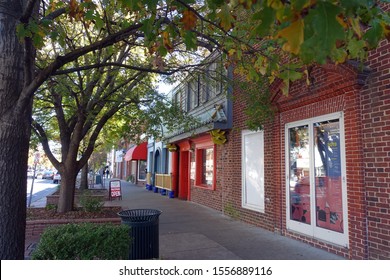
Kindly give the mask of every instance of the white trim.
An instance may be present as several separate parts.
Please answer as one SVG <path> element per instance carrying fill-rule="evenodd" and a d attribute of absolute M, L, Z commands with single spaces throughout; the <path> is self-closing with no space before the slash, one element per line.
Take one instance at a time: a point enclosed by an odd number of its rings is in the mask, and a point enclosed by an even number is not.
<path fill-rule="evenodd" d="M 343 112 L 338 112 L 289 123 L 285 125 L 285 172 L 286 210 L 286 226 L 288 230 L 295 231 L 327 242 L 346 247 L 349 245 L 348 224 L 347 184 L 346 175 L 345 139 L 345 134 Z M 317 122 L 339 119 L 340 146 L 341 176 L 342 207 L 343 211 L 343 233 L 341 233 L 316 226 L 316 215 L 315 206 L 316 201 L 315 192 L 314 158 L 314 140 L 312 135 L 314 124 Z M 309 163 L 310 169 L 310 192 L 314 195 L 310 195 L 310 204 L 311 224 L 308 224 L 290 219 L 290 181 L 289 174 L 290 170 L 289 139 L 289 129 L 294 127 L 307 125 L 308 129 L 310 150 L 310 159 Z"/>
<path fill-rule="evenodd" d="M 248 209 L 258 212 L 265 213 L 265 202 L 264 195 L 265 197 L 264 184 L 264 131 L 257 131 L 243 130 L 242 133 L 242 158 L 241 162 L 242 166 L 242 207 Z M 247 164 L 246 166 L 247 150 L 246 152 L 247 147 L 245 141 L 247 136 L 257 134 L 259 137 L 259 142 L 257 147 L 256 145 L 256 152 L 258 153 L 260 164 L 256 166 L 258 168 L 256 174 L 260 177 L 258 182 L 256 182 L 258 188 L 257 192 L 260 197 L 255 197 L 256 199 L 249 203 L 247 199 L 248 194 L 247 183 Z"/>

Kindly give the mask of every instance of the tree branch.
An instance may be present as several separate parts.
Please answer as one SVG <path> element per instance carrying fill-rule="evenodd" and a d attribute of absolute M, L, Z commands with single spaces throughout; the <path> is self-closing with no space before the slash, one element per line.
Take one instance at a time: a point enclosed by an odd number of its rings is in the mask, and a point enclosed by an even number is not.
<path fill-rule="evenodd" d="M 45 153 L 49 160 L 52 162 L 56 169 L 59 169 L 60 162 L 55 158 L 50 148 L 46 132 L 40 124 L 34 120 L 33 120 L 32 124 L 32 128 L 33 132 L 37 135 L 41 143 Z"/>
<path fill-rule="evenodd" d="M 92 44 L 75 50 L 62 56 L 58 56 L 50 65 L 45 68 L 37 75 L 35 77 L 31 83 L 22 90 L 21 95 L 17 103 L 16 108 L 19 108 L 19 110 L 23 110 L 27 106 L 30 101 L 32 96 L 39 87 L 54 73 L 60 68 L 66 64 L 88 53 L 98 49 L 107 47 L 121 41 L 125 38 L 136 33 L 143 24 L 135 24 L 114 34 L 110 35 L 103 39 Z"/>

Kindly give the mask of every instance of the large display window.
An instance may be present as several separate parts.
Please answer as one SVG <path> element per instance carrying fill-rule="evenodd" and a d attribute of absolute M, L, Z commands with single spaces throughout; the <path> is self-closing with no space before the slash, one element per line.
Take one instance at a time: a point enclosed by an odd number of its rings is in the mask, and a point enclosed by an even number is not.
<path fill-rule="evenodd" d="M 286 139 L 287 207 L 287 228 L 293 230 L 340 245 L 348 246 L 347 222 L 345 162 L 344 151 L 344 131 L 342 113 L 338 113 L 293 123 L 286 125 Z"/>

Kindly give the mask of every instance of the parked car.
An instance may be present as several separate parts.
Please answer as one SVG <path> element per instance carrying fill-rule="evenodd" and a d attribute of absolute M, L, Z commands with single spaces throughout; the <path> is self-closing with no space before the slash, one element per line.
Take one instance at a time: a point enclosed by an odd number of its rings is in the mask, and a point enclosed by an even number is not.
<path fill-rule="evenodd" d="M 59 184 L 61 180 L 61 174 L 60 176 L 59 172 L 55 172 L 54 176 L 53 177 L 53 183 L 55 184 Z"/>
<path fill-rule="evenodd" d="M 35 178 L 38 179 L 42 179 L 42 178 L 44 171 L 45 170 L 37 170 L 35 174 Z"/>
<path fill-rule="evenodd" d="M 52 170 L 45 170 L 42 175 L 42 179 L 50 179 L 52 180 L 54 176 L 54 173 L 56 173 Z"/>

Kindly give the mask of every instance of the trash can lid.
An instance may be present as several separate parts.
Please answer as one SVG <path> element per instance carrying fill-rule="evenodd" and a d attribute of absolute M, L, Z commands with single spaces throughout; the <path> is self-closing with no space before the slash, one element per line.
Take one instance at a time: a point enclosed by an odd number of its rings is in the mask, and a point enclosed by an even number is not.
<path fill-rule="evenodd" d="M 155 209 L 132 209 L 128 210 L 124 210 L 119 212 L 118 214 L 121 218 L 122 220 L 126 221 L 139 222 L 152 221 L 157 220 L 162 211 Z"/>

